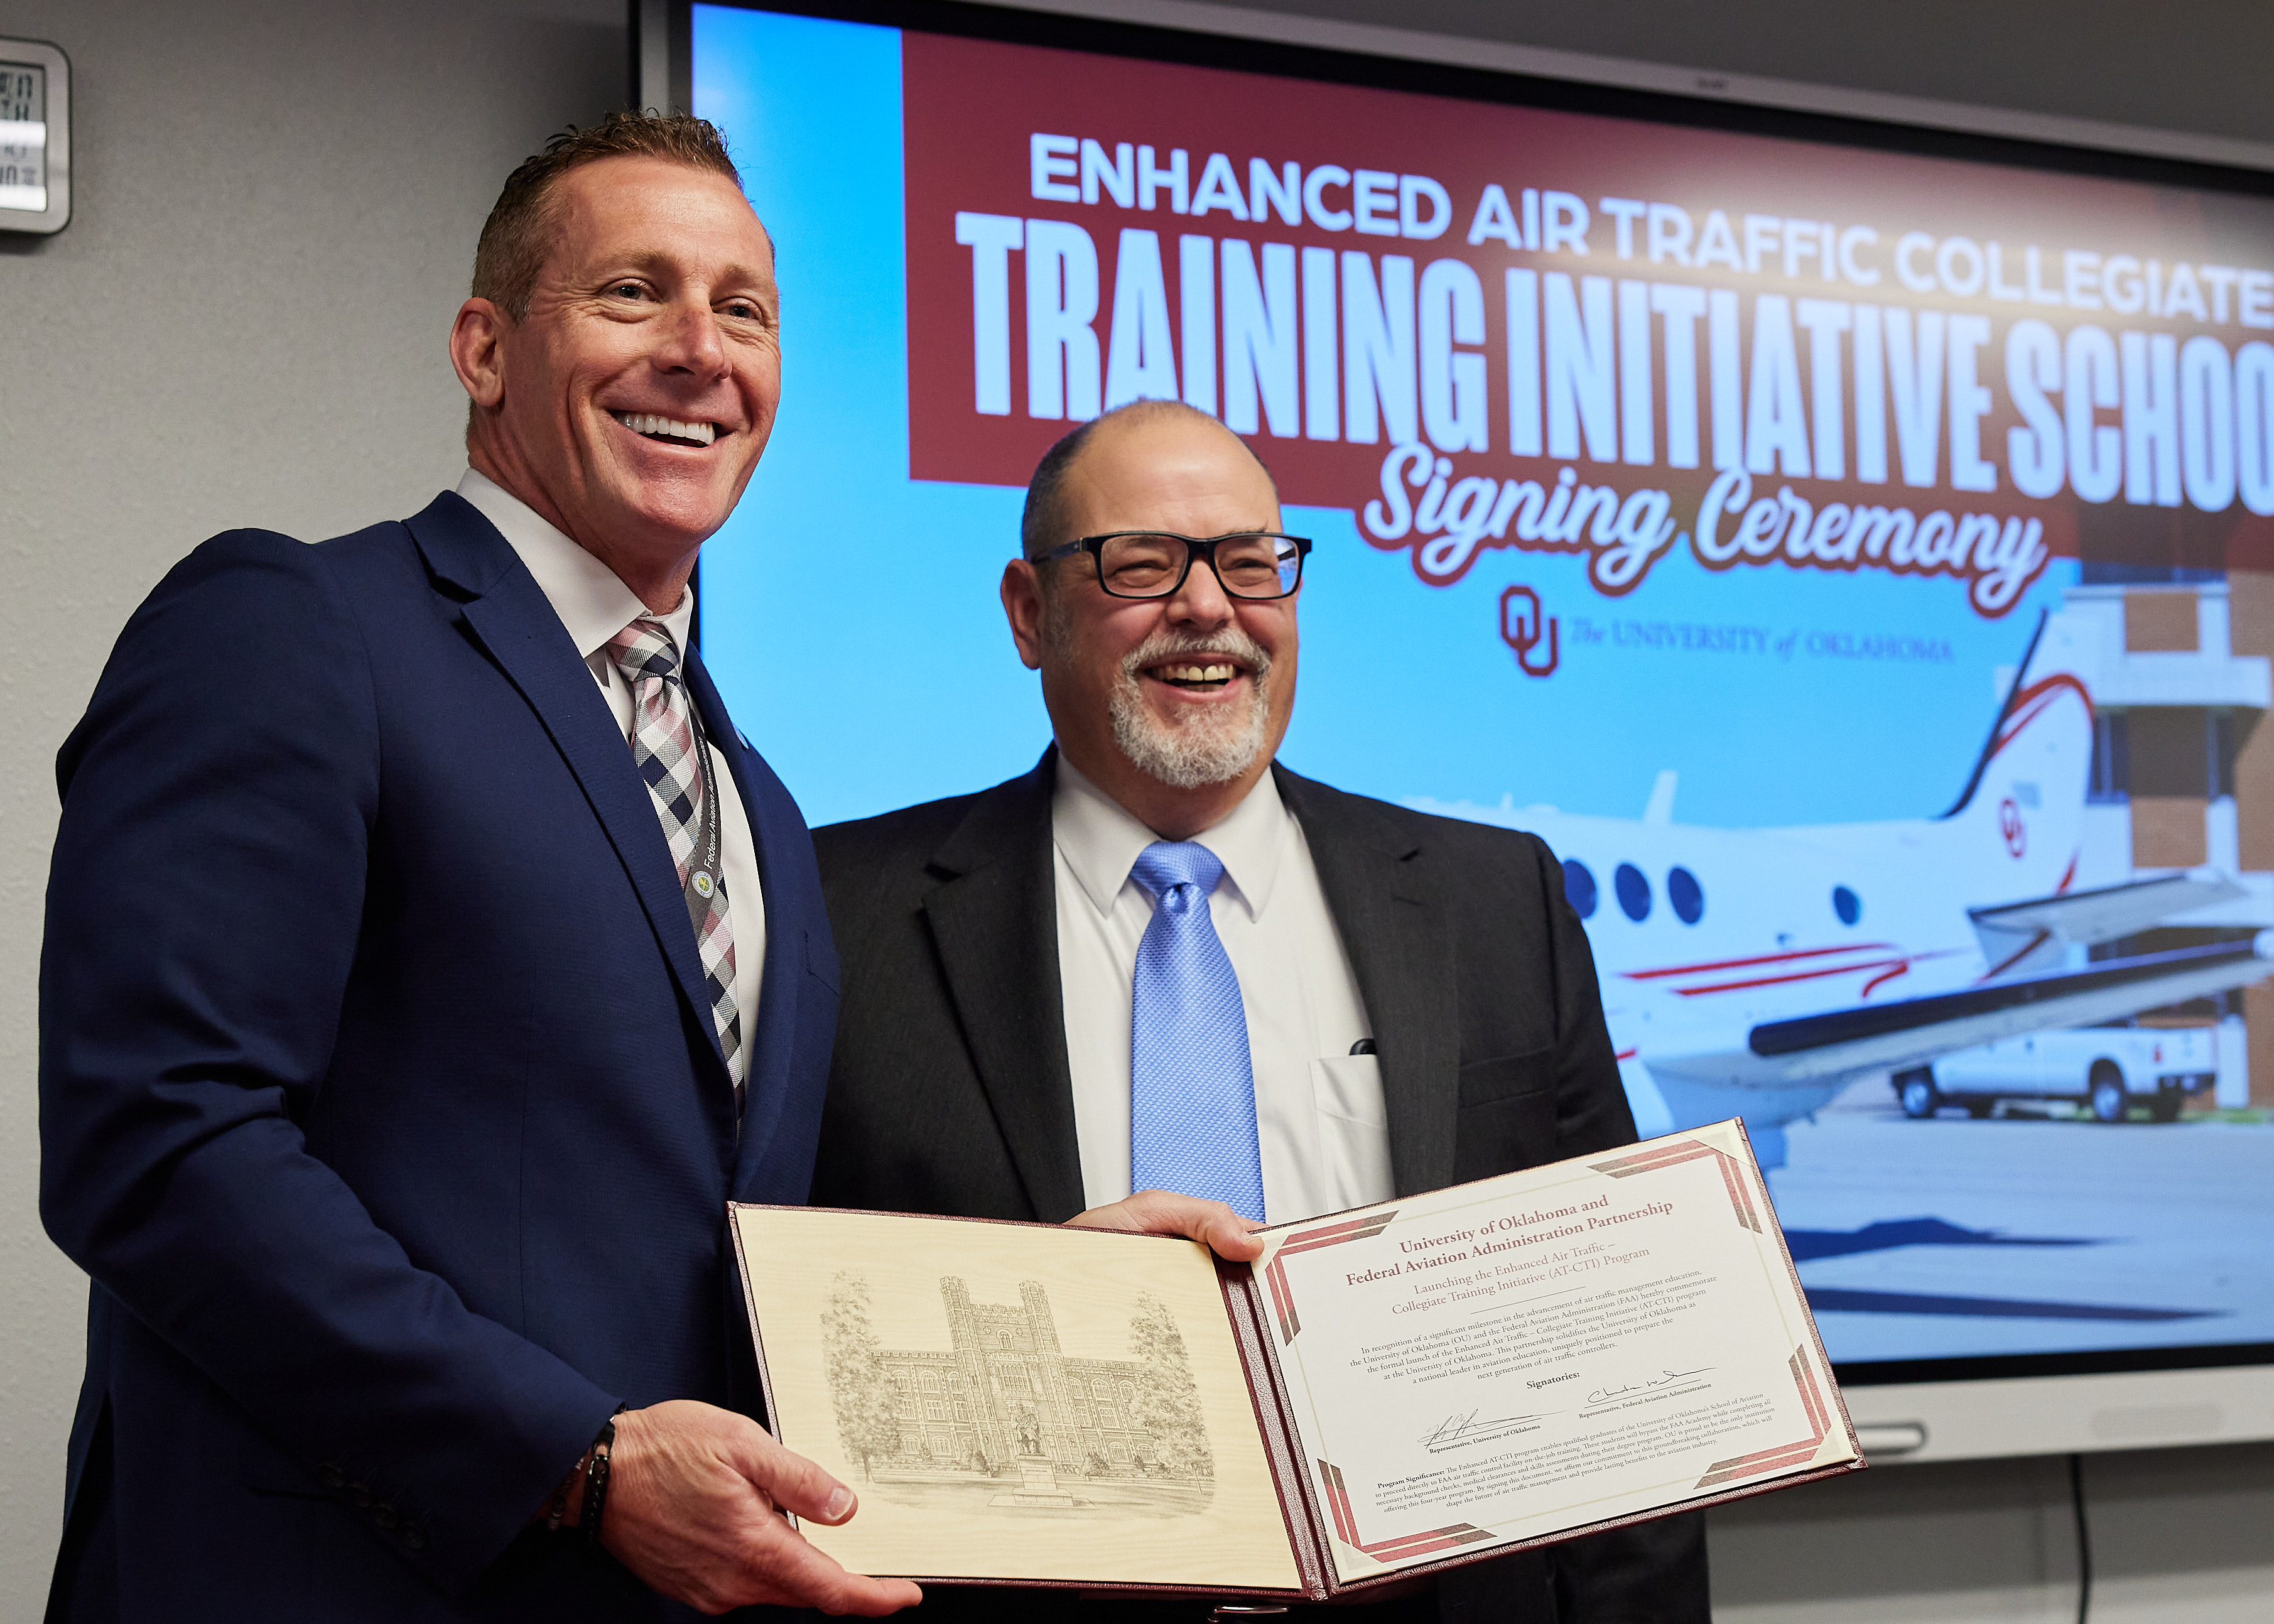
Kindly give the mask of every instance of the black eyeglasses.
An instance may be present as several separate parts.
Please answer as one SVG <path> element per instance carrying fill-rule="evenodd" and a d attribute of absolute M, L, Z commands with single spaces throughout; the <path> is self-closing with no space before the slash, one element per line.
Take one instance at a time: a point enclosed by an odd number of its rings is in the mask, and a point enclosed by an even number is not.
<path fill-rule="evenodd" d="M 1123 531 L 1080 538 L 1035 557 L 1037 563 L 1087 552 L 1096 560 L 1099 584 L 1109 595 L 1128 598 L 1157 598 L 1173 596 L 1183 586 L 1195 557 L 1205 558 L 1228 596 L 1248 600 L 1272 600 L 1291 596 L 1300 584 L 1303 562 L 1314 545 L 1309 539 L 1272 532 L 1240 532 L 1201 539 L 1164 531 Z"/>

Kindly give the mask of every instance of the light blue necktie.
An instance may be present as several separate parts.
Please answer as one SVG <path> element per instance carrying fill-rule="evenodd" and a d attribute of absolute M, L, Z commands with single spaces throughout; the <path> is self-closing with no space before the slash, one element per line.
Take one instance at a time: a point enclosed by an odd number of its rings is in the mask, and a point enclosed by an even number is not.
<path fill-rule="evenodd" d="M 1156 908 L 1138 947 L 1133 976 L 1131 1064 L 1132 1189 L 1164 1189 L 1225 1202 L 1244 1215 L 1261 1222 L 1265 1216 L 1250 1052 L 1239 981 L 1214 927 L 1209 899 L 1224 869 L 1216 855 L 1195 842 L 1156 842 L 1139 855 L 1131 876 L 1155 898 Z"/>

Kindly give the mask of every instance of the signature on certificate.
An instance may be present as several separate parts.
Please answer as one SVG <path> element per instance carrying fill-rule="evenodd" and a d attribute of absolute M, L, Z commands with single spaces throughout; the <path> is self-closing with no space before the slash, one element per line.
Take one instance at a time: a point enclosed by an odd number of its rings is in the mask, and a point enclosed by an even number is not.
<path fill-rule="evenodd" d="M 1589 1405 L 1600 1404 L 1627 1394 L 1648 1391 L 1682 1382 L 1715 1368 L 1708 1366 L 1686 1371 L 1663 1370 L 1660 1374 L 1620 1387 L 1599 1388 L 1591 1391 L 1585 1402 Z"/>
<path fill-rule="evenodd" d="M 1418 1440 L 1433 1454 L 1487 1442 L 1533 1429 L 1533 1425 L 1553 1411 L 1480 1420 L 1479 1410 L 1465 1413 L 1454 1413 Z"/>

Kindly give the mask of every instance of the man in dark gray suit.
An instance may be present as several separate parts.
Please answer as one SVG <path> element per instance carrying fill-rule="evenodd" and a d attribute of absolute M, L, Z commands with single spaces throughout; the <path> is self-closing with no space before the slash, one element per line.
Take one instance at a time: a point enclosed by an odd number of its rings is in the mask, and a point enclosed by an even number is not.
<path fill-rule="evenodd" d="M 1410 812 L 1299 778 L 1272 761 L 1292 710 L 1298 653 L 1296 607 L 1308 542 L 1282 535 L 1275 486 L 1245 444 L 1209 417 L 1170 402 L 1139 402 L 1063 439 L 1038 467 L 1001 594 L 1020 658 L 1039 672 L 1057 741 L 1032 772 L 989 790 L 817 832 L 825 888 L 843 961 L 840 1022 L 812 1201 L 825 1205 L 1050 1222 L 1122 1203 L 1091 1221 L 1189 1229 L 1146 1219 L 1148 1189 L 1222 1200 L 1249 1219 L 1282 1222 L 1608 1148 L 1634 1139 L 1582 927 L 1563 899 L 1559 863 L 1536 837 Z M 1708 1618 L 1702 1520 L 1692 1514 L 1449 1572 L 1428 1592 L 1335 1613 L 1349 1620 L 1701 1624 Z M 1079 1609 L 1066 1597 L 933 1590 L 924 1614 L 1063 1620 Z M 1198 1619 L 1203 1608 L 1115 1604 L 1101 1618 Z"/>

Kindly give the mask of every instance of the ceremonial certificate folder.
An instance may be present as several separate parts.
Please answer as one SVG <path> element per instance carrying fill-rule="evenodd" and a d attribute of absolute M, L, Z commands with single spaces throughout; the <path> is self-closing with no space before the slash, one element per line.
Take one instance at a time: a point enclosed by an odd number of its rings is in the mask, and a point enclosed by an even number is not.
<path fill-rule="evenodd" d="M 935 1583 L 1028 1584 L 1319 1601 L 1469 1561 L 1861 1468 L 1863 1460 L 1741 1125 L 1732 1121 L 1411 1199 L 1267 1229 L 1256 1264 L 1228 1265 L 1188 1240 L 1046 1225 L 738 1204 L 728 1214 L 776 1437 L 857 1489 L 860 1510 L 843 1528 L 803 1522 L 805 1537 L 852 1570 Z"/>

